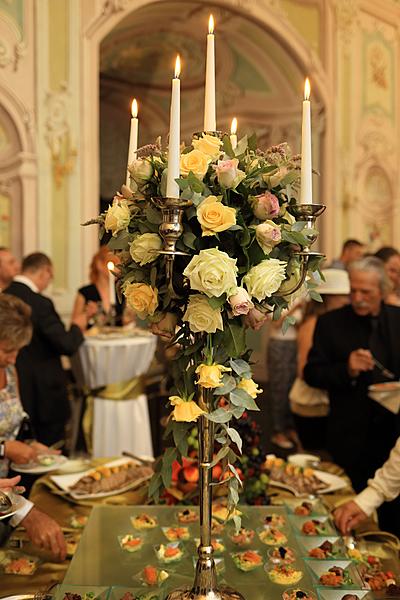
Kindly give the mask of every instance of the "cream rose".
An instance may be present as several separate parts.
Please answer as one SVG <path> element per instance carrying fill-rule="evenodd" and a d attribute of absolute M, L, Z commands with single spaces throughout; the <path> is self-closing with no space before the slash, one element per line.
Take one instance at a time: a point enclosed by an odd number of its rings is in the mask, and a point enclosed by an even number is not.
<path fill-rule="evenodd" d="M 130 254 L 133 260 L 141 266 L 151 262 L 157 259 L 159 254 L 156 252 L 162 248 L 162 239 L 157 233 L 145 233 L 135 238 L 130 245 Z"/>
<path fill-rule="evenodd" d="M 288 168 L 286 167 L 280 167 L 273 175 L 269 176 L 269 183 L 272 188 L 273 188 L 279 185 L 284 178 L 288 173 Z"/>
<path fill-rule="evenodd" d="M 125 286 L 124 293 L 128 305 L 140 318 L 144 319 L 153 315 L 158 305 L 158 291 L 145 283 L 130 283 Z"/>
<path fill-rule="evenodd" d="M 215 333 L 218 329 L 223 331 L 223 322 L 221 313 L 221 309 L 213 309 L 210 305 L 206 297 L 202 295 L 190 295 L 188 305 L 186 311 L 183 317 L 183 321 L 188 321 L 190 330 L 194 333 Z"/>
<path fill-rule="evenodd" d="M 244 288 L 240 287 L 241 288 L 237 288 L 236 292 L 227 299 L 231 307 L 234 316 L 244 315 L 248 314 L 250 310 L 254 308 L 254 306 L 248 293 Z"/>
<path fill-rule="evenodd" d="M 203 236 L 215 235 L 215 233 L 224 231 L 236 223 L 236 210 L 233 208 L 225 206 L 216 196 L 209 196 L 197 207 L 197 218 L 202 228 Z"/>
<path fill-rule="evenodd" d="M 201 250 L 199 254 L 194 256 L 182 274 L 189 278 L 191 289 L 201 291 L 209 297 L 218 297 L 225 293 L 231 295 L 232 290 L 236 289 L 236 278 L 238 270 L 236 266 L 236 259 L 230 258 L 228 254 L 220 251 L 216 248 Z"/>
<path fill-rule="evenodd" d="M 263 220 L 273 217 L 278 215 L 280 211 L 280 207 L 278 198 L 272 193 L 268 191 L 264 193 L 257 196 L 253 197 L 252 203 L 252 207 L 254 214 L 258 219 Z"/>
<path fill-rule="evenodd" d="M 277 259 L 266 259 L 250 269 L 243 279 L 243 281 L 250 295 L 254 297 L 260 302 L 266 298 L 270 297 L 275 292 L 279 289 L 281 282 L 285 279 L 286 273 L 285 271 L 286 263 Z"/>
<path fill-rule="evenodd" d="M 192 145 L 194 149 L 198 150 L 209 157 L 210 160 L 214 160 L 221 155 L 221 149 L 222 143 L 218 137 L 208 134 L 204 134 L 198 139 L 192 139 Z"/>
<path fill-rule="evenodd" d="M 246 174 L 238 168 L 239 160 L 237 158 L 219 161 L 218 162 L 217 166 L 214 167 L 216 172 L 219 184 L 223 187 L 229 189 L 235 189 L 239 184 L 245 176 Z"/>
<path fill-rule="evenodd" d="M 272 221 L 268 220 L 260 224 L 255 227 L 256 237 L 258 243 L 263 250 L 265 254 L 269 254 L 276 245 L 280 243 L 282 238 L 281 233 L 280 227 Z"/>
<path fill-rule="evenodd" d="M 150 180 L 152 176 L 154 171 L 151 162 L 147 159 L 136 159 L 129 164 L 128 169 L 130 174 L 132 178 L 139 186 L 145 183 Z"/>
<path fill-rule="evenodd" d="M 185 154 L 181 154 L 180 161 L 180 176 L 185 177 L 192 171 L 196 177 L 200 180 L 202 180 L 207 172 L 209 165 L 209 157 L 201 151 L 195 149 Z"/>
<path fill-rule="evenodd" d="M 199 377 L 196 383 L 198 385 L 208 389 L 211 389 L 223 386 L 222 380 L 222 376 L 224 372 L 228 372 L 232 370 L 231 369 L 219 364 L 208 365 L 204 364 L 200 364 L 196 369 L 195 373 L 198 374 Z"/>
<path fill-rule="evenodd" d="M 114 200 L 113 204 L 109 206 L 107 211 L 104 224 L 106 231 L 111 231 L 114 237 L 121 231 L 127 229 L 131 218 L 131 214 L 128 201 L 123 199 Z"/>
<path fill-rule="evenodd" d="M 245 391 L 254 399 L 256 398 L 258 394 L 262 393 L 262 389 L 258 387 L 257 383 L 252 379 L 248 379 L 242 378 L 237 386 L 237 388 L 242 389 Z"/>

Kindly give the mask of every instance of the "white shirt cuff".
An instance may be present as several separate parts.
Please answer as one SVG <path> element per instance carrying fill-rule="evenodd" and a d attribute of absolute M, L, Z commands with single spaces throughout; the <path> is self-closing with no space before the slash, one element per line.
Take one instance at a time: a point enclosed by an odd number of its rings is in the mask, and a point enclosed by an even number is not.
<path fill-rule="evenodd" d="M 353 499 L 368 517 L 384 502 L 384 496 L 375 489 L 369 486 L 366 488 Z"/>
<path fill-rule="evenodd" d="M 21 522 L 27 515 L 33 507 L 34 505 L 32 502 L 24 498 L 23 499 L 24 502 L 20 509 L 13 515 L 9 522 L 9 524 L 13 527 L 17 527 Z"/>

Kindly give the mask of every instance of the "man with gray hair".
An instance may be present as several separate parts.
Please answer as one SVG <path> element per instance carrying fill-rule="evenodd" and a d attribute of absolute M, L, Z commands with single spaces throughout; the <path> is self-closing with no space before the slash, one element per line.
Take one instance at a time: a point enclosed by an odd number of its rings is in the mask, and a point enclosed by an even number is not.
<path fill-rule="evenodd" d="M 349 267 L 351 304 L 323 315 L 318 319 L 313 342 L 304 371 L 304 379 L 309 385 L 328 390 L 330 402 L 330 414 L 328 418 L 327 446 L 335 462 L 342 466 L 350 477 L 354 488 L 358 492 L 365 487 L 377 468 L 385 462 L 398 437 L 398 417 L 369 397 L 368 392 L 369 385 L 387 380 L 378 363 L 393 373 L 397 380 L 400 376 L 400 308 L 384 304 L 383 300 L 389 285 L 382 262 L 374 257 L 366 257 L 352 263 Z M 380 516 L 382 527 L 400 534 L 400 510 L 394 511 L 393 502 L 382 507 L 384 513 L 394 513 Z"/>

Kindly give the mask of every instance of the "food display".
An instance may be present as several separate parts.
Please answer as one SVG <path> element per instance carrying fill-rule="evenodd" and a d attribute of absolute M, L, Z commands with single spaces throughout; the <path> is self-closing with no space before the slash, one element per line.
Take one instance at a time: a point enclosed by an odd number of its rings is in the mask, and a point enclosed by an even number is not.
<path fill-rule="evenodd" d="M 309 468 L 305 468 L 285 462 L 284 460 L 273 455 L 269 455 L 266 460 L 264 466 L 269 475 L 271 484 L 278 483 L 282 484 L 291 488 L 299 494 L 312 494 L 323 490 L 330 486 L 317 477 L 313 469 Z"/>
<path fill-rule="evenodd" d="M 171 542 L 182 540 L 182 541 L 186 541 L 190 539 L 190 533 L 188 527 L 162 527 L 162 530 L 166 538 Z"/>
<path fill-rule="evenodd" d="M 311 502 L 303 501 L 303 502 L 294 508 L 294 514 L 298 515 L 299 516 L 309 516 L 313 511 L 313 505 Z"/>
<path fill-rule="evenodd" d="M 79 541 L 79 540 L 76 536 L 72 535 L 66 535 L 65 537 L 67 552 L 67 556 L 71 557 L 74 555 L 78 545 Z"/>
<path fill-rule="evenodd" d="M 307 590 L 300 588 L 290 588 L 292 589 L 285 590 L 282 595 L 282 600 L 315 600 L 315 595 L 311 592 Z"/>
<path fill-rule="evenodd" d="M 322 559 L 333 558 L 338 554 L 338 551 L 334 544 L 332 544 L 329 540 L 325 540 L 323 543 L 316 547 L 309 550 L 308 556 L 312 558 Z"/>
<path fill-rule="evenodd" d="M 251 529 L 248 529 L 241 527 L 238 532 L 235 531 L 229 534 L 230 541 L 236 545 L 241 546 L 250 545 L 254 539 L 255 535 L 255 531 Z"/>
<path fill-rule="evenodd" d="M 251 571 L 263 565 L 263 561 L 259 551 L 248 550 L 242 552 L 232 553 L 232 559 L 236 567 L 241 570 L 246 572 Z"/>
<path fill-rule="evenodd" d="M 223 533 L 224 529 L 224 524 L 219 521 L 213 517 L 211 521 L 211 533 L 214 535 L 219 535 Z"/>
<path fill-rule="evenodd" d="M 280 546 L 272 549 L 268 553 L 270 558 L 272 562 L 283 563 L 289 564 L 295 562 L 296 558 L 294 551 L 290 548 L 286 546 Z"/>
<path fill-rule="evenodd" d="M 286 525 L 286 520 L 284 516 L 285 515 L 274 513 L 271 514 L 266 516 L 262 518 L 262 522 L 266 525 L 274 527 L 282 527 Z"/>
<path fill-rule="evenodd" d="M 147 529 L 151 529 L 156 527 L 158 523 L 157 518 L 151 516 L 145 513 L 142 513 L 134 517 L 131 517 L 131 522 L 134 528 L 140 530 Z"/>
<path fill-rule="evenodd" d="M 352 585 L 353 583 L 351 578 L 347 569 L 344 569 L 338 566 L 333 566 L 319 576 L 319 583 L 324 586 L 335 587 L 340 587 L 346 585 Z"/>
<path fill-rule="evenodd" d="M 148 565 L 144 567 L 141 573 L 141 580 L 148 586 L 156 586 L 160 585 L 164 582 L 169 578 L 169 574 L 166 570 L 160 569 L 152 565 Z"/>
<path fill-rule="evenodd" d="M 3 562 L 4 572 L 5 574 L 16 575 L 30 575 L 34 573 L 37 567 L 38 560 L 32 557 L 11 555 L 5 558 Z"/>
<path fill-rule="evenodd" d="M 57 461 L 57 455 L 54 455 L 50 454 L 46 455 L 42 454 L 37 456 L 36 463 L 43 466 L 50 466 L 54 465 Z"/>
<path fill-rule="evenodd" d="M 151 476 L 153 471 L 150 467 L 136 464 L 131 461 L 129 461 L 113 466 L 100 466 L 81 477 L 76 483 L 68 489 L 76 495 L 88 495 L 106 493 L 126 488 L 127 485 L 139 480 L 145 479 Z"/>
<path fill-rule="evenodd" d="M 161 544 L 155 548 L 156 555 L 159 561 L 167 564 L 176 562 L 180 561 L 183 556 L 183 550 L 178 542 L 173 542 L 175 543 L 170 543 L 165 545 Z"/>
<path fill-rule="evenodd" d="M 329 533 L 329 525 L 327 522 L 314 519 L 304 522 L 302 526 L 301 531 L 304 535 L 309 535 L 313 536 L 318 535 L 324 535 Z"/>
<path fill-rule="evenodd" d="M 226 521 L 231 519 L 235 516 L 241 516 L 242 513 L 236 508 L 232 510 L 228 509 L 228 507 L 221 503 L 214 503 L 212 506 L 212 516 L 221 521 Z"/>
<path fill-rule="evenodd" d="M 63 595 L 63 600 L 93 600 L 97 597 L 96 596 L 95 592 L 86 592 L 81 594 L 73 592 L 65 592 L 64 597 Z"/>
<path fill-rule="evenodd" d="M 213 548 L 214 552 L 214 555 L 218 555 L 222 554 L 225 550 L 225 546 L 223 543 L 222 539 L 218 538 L 212 538 L 211 540 L 211 544 Z M 197 547 L 200 545 L 200 538 L 195 538 L 195 543 Z"/>
<path fill-rule="evenodd" d="M 352 559 L 357 561 L 357 567 L 363 581 L 363 584 L 373 591 L 377 592 L 385 590 L 392 585 L 396 586 L 397 584 L 395 574 L 390 570 L 385 570 L 383 566 L 382 561 L 379 557 L 371 554 L 363 554 L 357 548 L 353 549 L 348 549 L 348 554 Z"/>
<path fill-rule="evenodd" d="M 272 566 L 267 572 L 269 577 L 272 582 L 277 584 L 284 585 L 292 585 L 297 583 L 301 579 L 303 575 L 302 571 L 286 564 L 280 564 Z"/>
<path fill-rule="evenodd" d="M 177 518 L 180 523 L 184 523 L 187 524 L 197 522 L 199 518 L 197 512 L 191 509 L 183 509 L 177 513 Z"/>
<path fill-rule="evenodd" d="M 257 533 L 261 542 L 267 545 L 283 545 L 287 543 L 287 536 L 280 529 L 266 526 L 261 530 Z"/>
<path fill-rule="evenodd" d="M 140 536 L 136 536 L 131 534 L 127 534 L 123 536 L 119 536 L 119 542 L 122 549 L 131 552 L 136 552 L 141 548 L 143 544 L 143 540 Z"/>
<path fill-rule="evenodd" d="M 70 522 L 70 526 L 75 529 L 83 529 L 86 525 L 88 520 L 88 516 L 78 515 L 72 515 L 69 522 Z"/>

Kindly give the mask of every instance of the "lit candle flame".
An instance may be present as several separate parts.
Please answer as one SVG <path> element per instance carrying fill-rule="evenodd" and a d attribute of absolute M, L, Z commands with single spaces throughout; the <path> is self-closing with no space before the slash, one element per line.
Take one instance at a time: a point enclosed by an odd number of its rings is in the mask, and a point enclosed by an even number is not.
<path fill-rule="evenodd" d="M 214 19 L 212 14 L 210 14 L 209 21 L 208 30 L 210 35 L 214 33 Z"/>
<path fill-rule="evenodd" d="M 311 88 L 309 78 L 308 80 L 308 76 L 305 81 L 304 92 L 304 98 L 305 100 L 309 100 L 310 98 L 310 94 Z"/>
<path fill-rule="evenodd" d="M 110 272 L 112 272 L 113 271 L 115 266 L 113 262 L 111 261 L 110 260 L 107 264 L 107 267 Z"/>
<path fill-rule="evenodd" d="M 237 133 L 237 117 L 233 118 L 231 125 L 231 134 L 234 135 Z"/>
<path fill-rule="evenodd" d="M 137 118 L 138 112 L 138 104 L 136 99 L 133 99 L 131 106 L 131 110 L 132 118 Z"/>
<path fill-rule="evenodd" d="M 177 55 L 175 65 L 175 78 L 179 78 L 180 77 L 181 65 L 180 55 Z"/>

